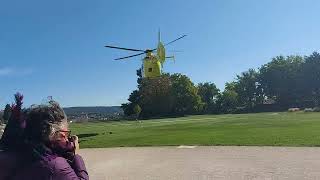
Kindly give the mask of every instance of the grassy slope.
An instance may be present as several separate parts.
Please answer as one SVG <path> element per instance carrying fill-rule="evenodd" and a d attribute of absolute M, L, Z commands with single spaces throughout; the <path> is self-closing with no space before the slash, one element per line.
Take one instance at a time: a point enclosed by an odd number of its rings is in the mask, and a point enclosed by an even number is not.
<path fill-rule="evenodd" d="M 180 118 L 142 121 L 142 123 L 124 121 L 126 122 L 72 124 L 71 127 L 73 133 L 80 135 L 81 148 L 100 147 L 138 146 L 146 146 L 185 145 L 256 145 L 260 146 L 264 145 L 271 146 L 320 146 L 320 113 L 307 113 L 299 112 L 297 113 L 266 113 L 233 115 L 211 115 L 191 116 Z"/>

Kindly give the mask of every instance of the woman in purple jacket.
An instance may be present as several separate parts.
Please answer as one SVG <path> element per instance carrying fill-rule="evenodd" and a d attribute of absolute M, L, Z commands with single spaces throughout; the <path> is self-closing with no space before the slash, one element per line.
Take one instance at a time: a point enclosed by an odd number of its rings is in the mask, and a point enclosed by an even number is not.
<path fill-rule="evenodd" d="M 49 101 L 48 105 L 33 106 L 26 110 L 21 109 L 23 96 L 17 93 L 15 96 L 16 103 L 12 108 L 12 113 L 0 142 L 0 180 L 84 180 L 88 180 L 89 178 L 84 162 L 81 156 L 77 154 L 79 149 L 78 138 L 75 136 L 70 136 L 70 132 L 68 128 L 67 118 L 62 108 L 54 101 Z"/>

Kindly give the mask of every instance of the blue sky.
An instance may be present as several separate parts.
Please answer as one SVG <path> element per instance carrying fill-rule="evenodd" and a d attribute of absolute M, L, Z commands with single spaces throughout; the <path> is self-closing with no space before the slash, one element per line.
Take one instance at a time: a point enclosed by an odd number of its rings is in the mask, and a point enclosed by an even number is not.
<path fill-rule="evenodd" d="M 226 81 L 232 81 L 236 75 L 250 68 L 257 68 L 277 55 L 306 55 L 319 50 L 320 28 L 319 20 L 320 14 L 320 0 L 204 0 L 200 1 L 192 0 L 188 1 L 180 0 L 138 0 L 134 1 L 114 0 L 57 0 L 53 1 L 45 0 L 30 0 L 26 1 L 8 0 L 0 0 L 0 107 L 7 103 L 12 102 L 14 93 L 20 90 L 25 96 L 26 105 L 41 103 L 48 96 L 52 96 L 64 106 L 118 105 L 125 102 L 130 92 L 136 88 L 136 79 L 135 72 L 141 65 L 140 58 L 134 58 L 127 61 L 113 61 L 112 59 L 131 54 L 129 52 L 103 48 L 107 44 L 142 49 L 155 47 L 157 40 L 157 30 L 161 28 L 163 41 L 167 42 L 183 34 L 188 34 L 186 38 L 167 47 L 168 51 L 183 51 L 176 54 L 176 63 L 170 61 L 165 64 L 165 71 L 170 73 L 179 72 L 187 75 L 196 83 L 209 81 L 214 83 L 222 89 Z"/>

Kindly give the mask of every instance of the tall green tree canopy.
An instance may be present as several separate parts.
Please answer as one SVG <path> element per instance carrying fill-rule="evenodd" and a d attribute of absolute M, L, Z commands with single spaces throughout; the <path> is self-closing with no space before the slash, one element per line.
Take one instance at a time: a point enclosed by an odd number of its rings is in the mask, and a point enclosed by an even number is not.
<path fill-rule="evenodd" d="M 300 84 L 303 89 L 303 93 L 312 100 L 315 106 L 319 106 L 320 104 L 320 54 L 316 52 L 315 52 L 311 55 L 306 57 L 305 63 L 303 64 L 302 71 L 302 75 L 301 82 Z"/>
<path fill-rule="evenodd" d="M 264 65 L 260 68 L 259 80 L 266 96 L 270 98 L 275 98 L 278 103 L 285 107 L 293 106 L 298 103 L 298 101 L 301 97 L 299 86 L 299 82 L 301 69 L 304 62 L 304 58 L 300 56 L 290 56 L 286 57 L 282 56 L 274 57 L 271 62 Z"/>
<path fill-rule="evenodd" d="M 150 117 L 161 116 L 165 116 L 170 115 L 171 111 L 172 113 L 173 104 L 172 83 L 169 75 L 165 74 L 157 78 L 143 78 L 141 83 L 139 87 L 139 92 L 141 96 L 141 98 L 138 103 L 141 107 L 142 108 L 141 115 L 141 116 L 145 118 Z"/>
<path fill-rule="evenodd" d="M 122 104 L 122 108 L 123 108 L 126 115 L 135 115 L 135 108 L 138 104 L 141 109 L 140 117 L 145 118 L 164 116 L 191 114 L 199 112 L 202 110 L 204 103 L 202 103 L 201 98 L 198 94 L 197 88 L 187 76 L 180 74 L 163 74 L 162 76 L 155 78 L 140 78 L 138 72 L 138 89 L 132 92 L 128 99 L 129 103 Z"/>
<path fill-rule="evenodd" d="M 4 123 L 7 123 L 11 115 L 12 110 L 10 105 L 8 104 L 6 104 L 3 114 L 3 117 Z"/>
<path fill-rule="evenodd" d="M 221 94 L 218 100 L 220 107 L 219 109 L 221 113 L 232 113 L 236 110 L 237 106 L 239 106 L 238 94 L 234 89 L 232 85 L 233 84 L 228 84 L 228 88 L 225 88 L 225 89 Z"/>
<path fill-rule="evenodd" d="M 137 70 L 138 82 L 138 89 L 132 92 L 128 99 L 129 102 L 122 105 L 126 115 L 135 114 L 134 108 L 138 105 L 141 107 L 141 116 L 146 117 L 176 115 L 181 115 L 199 113 L 223 113 L 246 112 L 265 111 L 265 107 L 273 105 L 275 110 L 283 110 L 292 107 L 311 107 L 320 106 L 320 54 L 315 52 L 309 56 L 279 56 L 275 57 L 268 63 L 261 66 L 258 70 L 250 69 L 236 76 L 235 80 L 231 82 L 227 82 L 223 92 L 220 92 L 213 82 L 200 83 L 196 86 L 187 76 L 180 74 L 164 74 L 160 77 L 150 79 L 142 78 L 141 70 Z"/>
<path fill-rule="evenodd" d="M 217 86 L 213 83 L 205 82 L 207 83 L 199 83 L 197 87 L 198 89 L 198 94 L 201 98 L 201 99 L 204 104 L 204 105 L 203 109 L 205 113 L 215 112 L 216 108 L 216 102 L 218 97 L 220 93 L 220 90 L 216 87 Z"/>
<path fill-rule="evenodd" d="M 258 80 L 259 73 L 253 69 L 249 69 L 248 71 L 241 73 L 241 75 L 237 75 L 237 78 L 234 85 L 234 90 L 238 95 L 238 99 L 240 106 L 242 106 L 251 109 L 257 105 L 257 104 L 261 104 L 263 99 L 263 96 L 260 84 L 258 81 L 259 79 Z"/>
<path fill-rule="evenodd" d="M 198 94 L 197 88 L 196 87 L 193 83 L 187 76 L 180 74 L 177 73 L 170 76 L 170 77 L 172 84 L 172 94 L 174 97 L 174 103 L 173 105 L 175 114 L 189 114 L 196 113 L 202 111 L 204 104 L 201 100 L 201 98 Z"/>

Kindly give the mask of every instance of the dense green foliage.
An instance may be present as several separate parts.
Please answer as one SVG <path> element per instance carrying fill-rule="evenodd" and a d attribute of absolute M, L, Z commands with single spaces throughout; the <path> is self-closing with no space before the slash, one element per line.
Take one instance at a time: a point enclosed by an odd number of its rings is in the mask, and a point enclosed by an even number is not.
<path fill-rule="evenodd" d="M 8 103 L 5 107 L 5 108 L 2 115 L 3 123 L 5 123 L 5 125 L 8 121 L 11 115 L 11 110 L 12 112 L 11 107 Z"/>
<path fill-rule="evenodd" d="M 0 111 L 0 125 L 4 123 L 3 115 L 3 111 Z"/>
<path fill-rule="evenodd" d="M 145 118 L 165 116 L 172 116 L 188 114 L 193 114 L 202 111 L 204 104 L 201 100 L 201 98 L 198 94 L 198 89 L 187 76 L 179 74 L 172 74 L 174 75 L 164 74 L 157 78 L 141 78 L 139 71 L 137 71 L 138 79 L 138 90 L 134 90 L 130 95 L 128 99 L 129 103 L 121 104 L 125 114 L 129 116 L 136 117 L 135 108 L 138 104 L 141 109 L 139 114 L 141 118 Z"/>
<path fill-rule="evenodd" d="M 264 146 L 320 146 L 320 136 L 319 132 L 320 126 L 320 113 L 309 113 L 299 112 L 297 113 L 271 113 L 216 115 L 199 115 L 176 118 L 161 119 L 153 120 L 144 120 L 140 122 L 134 121 L 107 122 L 93 123 L 71 123 L 71 129 L 73 133 L 79 135 L 81 148 L 106 147 L 135 146 L 157 146 L 180 145 L 241 145 Z"/>
<path fill-rule="evenodd" d="M 207 83 L 199 83 L 197 87 L 198 89 L 198 94 L 201 98 L 202 102 L 204 103 L 203 112 L 204 113 L 218 113 L 218 106 L 217 101 L 219 97 L 220 91 L 216 86 L 214 83 L 210 83 L 206 82 Z"/>
<path fill-rule="evenodd" d="M 138 89 L 132 92 L 128 100 L 129 103 L 121 105 L 126 115 L 131 115 L 135 114 L 133 108 L 138 104 L 141 108 L 140 118 L 144 118 L 170 116 L 178 116 L 190 114 L 206 114 L 260 112 L 269 111 L 282 111 L 292 107 L 307 108 L 317 108 L 320 104 L 320 54 L 315 52 L 309 56 L 304 57 L 300 56 L 277 56 L 270 62 L 261 66 L 258 70 L 252 69 L 242 73 L 236 77 L 234 81 L 226 83 L 224 91 L 220 92 L 214 83 L 207 82 L 194 85 L 190 79 L 186 76 L 181 74 L 172 74 L 174 75 L 165 74 L 158 78 L 149 79 L 141 77 L 141 71 L 137 70 L 138 80 Z"/>

